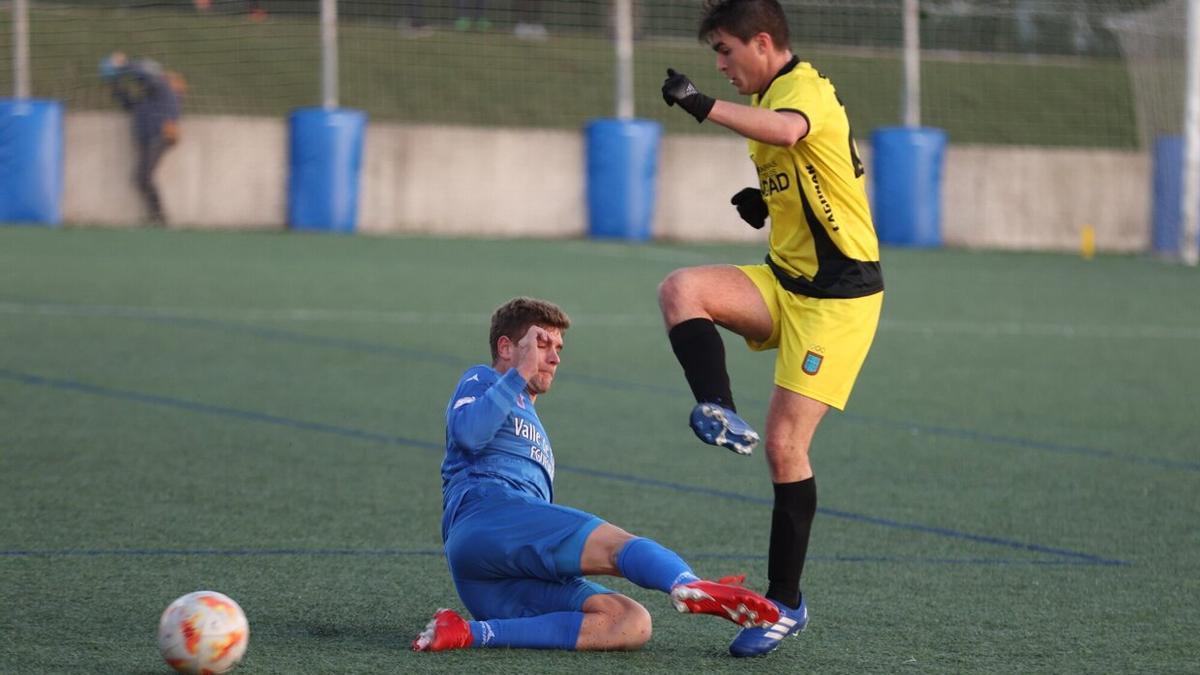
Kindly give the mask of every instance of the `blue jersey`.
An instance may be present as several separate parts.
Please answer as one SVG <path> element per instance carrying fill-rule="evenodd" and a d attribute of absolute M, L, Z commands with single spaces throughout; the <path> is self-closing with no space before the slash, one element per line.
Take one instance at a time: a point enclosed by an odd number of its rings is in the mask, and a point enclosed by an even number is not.
<path fill-rule="evenodd" d="M 526 389 L 527 382 L 514 367 L 502 376 L 488 365 L 478 365 L 466 370 L 446 408 L 446 455 L 442 465 L 443 491 L 443 540 L 464 493 L 480 481 L 499 483 L 547 502 L 553 502 L 554 457 L 548 438 Z"/>

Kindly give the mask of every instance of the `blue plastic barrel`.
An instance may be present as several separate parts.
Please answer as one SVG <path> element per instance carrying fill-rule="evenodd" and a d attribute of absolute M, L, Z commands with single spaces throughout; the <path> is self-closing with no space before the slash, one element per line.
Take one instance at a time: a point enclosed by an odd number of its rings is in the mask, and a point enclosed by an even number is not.
<path fill-rule="evenodd" d="M 63 115 L 61 102 L 53 100 L 13 99 L 0 99 L 0 222 L 35 223 L 53 225 L 61 223 L 61 199 L 63 188 Z"/>
<path fill-rule="evenodd" d="M 934 128 L 883 128 L 872 132 L 872 175 L 874 183 L 874 219 L 879 239 L 884 244 L 918 247 L 941 247 L 941 191 L 942 169 L 947 136 L 943 130 Z"/>
<path fill-rule="evenodd" d="M 301 108 L 293 111 L 289 117 L 290 140 L 288 197 L 288 223 L 294 230 L 353 232 L 356 226 L 360 172 L 367 115 L 362 111 L 347 109 Z"/>
<path fill-rule="evenodd" d="M 1182 181 L 1184 152 L 1184 139 L 1180 136 L 1159 136 L 1155 141 L 1153 149 L 1153 190 L 1151 240 L 1153 252 L 1164 255 L 1173 256 L 1179 254 L 1182 225 Z"/>
<path fill-rule="evenodd" d="M 651 239 L 659 143 L 661 136 L 661 125 L 656 122 L 641 120 L 598 119 L 586 125 L 587 200 L 589 220 L 589 235 L 594 238 L 645 241 Z"/>

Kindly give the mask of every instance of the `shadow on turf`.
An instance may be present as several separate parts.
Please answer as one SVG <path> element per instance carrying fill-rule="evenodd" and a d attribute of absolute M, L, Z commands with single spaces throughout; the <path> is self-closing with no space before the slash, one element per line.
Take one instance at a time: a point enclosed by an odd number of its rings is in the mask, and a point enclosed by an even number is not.
<path fill-rule="evenodd" d="M 341 644 L 352 643 L 359 646 L 377 649 L 408 649 L 410 641 L 423 626 L 426 619 L 421 619 L 421 625 L 411 629 L 412 635 L 408 635 L 404 626 L 352 625 L 327 621 L 315 621 L 282 623 L 274 624 L 265 630 L 278 634 L 320 641 L 331 640 Z"/>

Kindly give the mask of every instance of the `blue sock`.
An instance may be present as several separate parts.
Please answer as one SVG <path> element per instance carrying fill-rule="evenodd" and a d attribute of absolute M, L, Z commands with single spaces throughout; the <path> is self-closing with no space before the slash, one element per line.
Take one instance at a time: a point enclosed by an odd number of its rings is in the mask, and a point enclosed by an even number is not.
<path fill-rule="evenodd" d="M 686 562 L 675 553 L 650 539 L 638 537 L 631 540 L 622 548 L 617 557 L 617 566 L 624 578 L 644 588 L 669 592 L 674 585 L 694 581 L 698 579 Z"/>
<path fill-rule="evenodd" d="M 518 618 L 468 622 L 473 638 L 472 647 L 479 648 L 508 647 L 517 648 L 575 650 L 584 616 L 582 612 L 554 612 L 537 616 Z"/>

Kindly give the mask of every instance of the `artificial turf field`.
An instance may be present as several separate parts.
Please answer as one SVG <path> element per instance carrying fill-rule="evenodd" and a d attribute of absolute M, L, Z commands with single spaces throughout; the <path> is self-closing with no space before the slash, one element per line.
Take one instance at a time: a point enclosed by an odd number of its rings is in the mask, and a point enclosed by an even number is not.
<path fill-rule="evenodd" d="M 887 295 L 881 329 L 847 412 L 826 417 L 813 447 L 821 504 L 805 578 L 812 620 L 808 631 L 766 659 L 735 661 L 724 652 L 734 627 L 716 618 L 677 615 L 663 595 L 606 579 L 651 609 L 655 636 L 641 653 L 588 654 L 503 650 L 414 655 L 407 644 L 437 606 L 460 607 L 439 550 L 440 466 L 444 405 L 462 370 L 487 358 L 487 317 L 496 304 L 527 293 L 558 301 L 574 317 L 555 388 L 537 403 L 556 450 L 558 499 L 678 549 L 706 577 L 746 571 L 752 587 L 764 588 L 771 491 L 761 450 L 748 459 L 698 443 L 685 424 L 692 401 L 657 319 L 655 284 L 681 265 L 760 260 L 758 246 L 632 245 L 578 241 L 492 241 L 125 230 L 0 229 L 0 673 L 164 673 L 153 638 L 159 613 L 177 595 L 207 587 L 240 601 L 252 626 L 244 673 L 448 672 L 673 672 L 1017 673 L 1200 672 L 1200 275 L 1143 257 L 884 250 Z M 761 428 L 774 360 L 726 338 L 734 387 L 744 416 Z"/>

